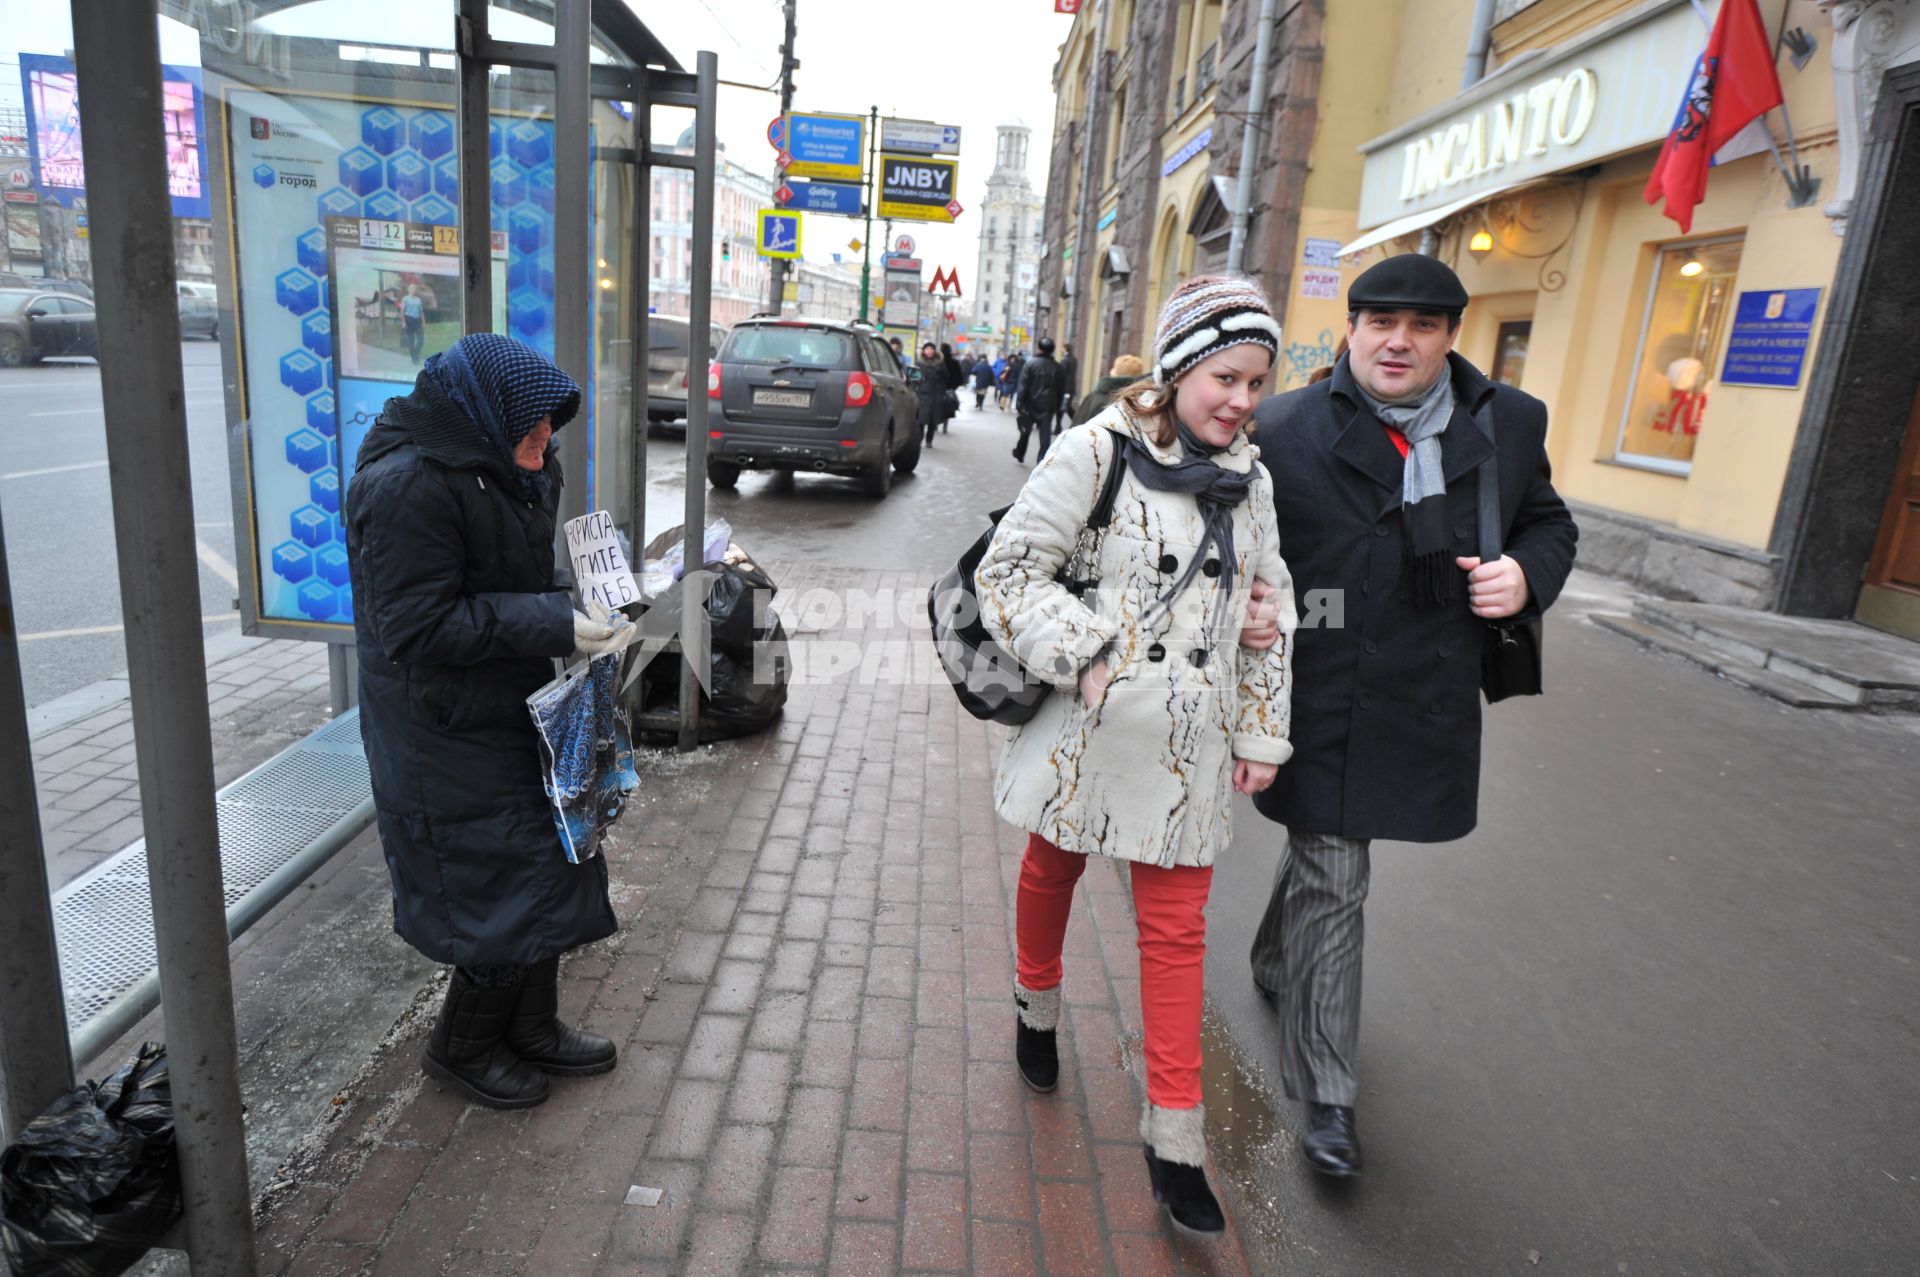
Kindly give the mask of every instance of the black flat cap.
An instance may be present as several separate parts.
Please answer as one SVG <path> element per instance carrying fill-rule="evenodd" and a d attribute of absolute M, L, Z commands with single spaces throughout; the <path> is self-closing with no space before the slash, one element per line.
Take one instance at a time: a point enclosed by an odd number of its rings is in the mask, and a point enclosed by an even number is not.
<path fill-rule="evenodd" d="M 1363 272 L 1350 285 L 1348 293 L 1348 311 L 1410 309 L 1459 315 L 1468 305 L 1469 295 L 1454 271 L 1437 258 L 1415 253 L 1409 253 L 1388 258 Z"/>

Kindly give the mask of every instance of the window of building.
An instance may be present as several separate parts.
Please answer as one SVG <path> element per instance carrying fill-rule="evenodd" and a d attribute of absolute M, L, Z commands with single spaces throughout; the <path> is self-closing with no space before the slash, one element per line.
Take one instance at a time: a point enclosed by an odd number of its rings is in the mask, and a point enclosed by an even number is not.
<path fill-rule="evenodd" d="M 1621 462 L 1682 474 L 1689 472 L 1734 303 L 1743 239 L 1735 237 L 1666 247 L 1660 251 L 1645 309 L 1615 455 Z"/>
<path fill-rule="evenodd" d="M 1127 91 L 1124 86 L 1114 92 L 1107 136 L 1107 153 L 1105 159 L 1105 181 L 1110 184 L 1117 176 L 1119 155 L 1123 143 L 1126 112 Z"/>
<path fill-rule="evenodd" d="M 1531 319 L 1503 322 L 1498 328 L 1492 374 L 1493 381 L 1517 388 L 1521 386 L 1531 333 Z"/>

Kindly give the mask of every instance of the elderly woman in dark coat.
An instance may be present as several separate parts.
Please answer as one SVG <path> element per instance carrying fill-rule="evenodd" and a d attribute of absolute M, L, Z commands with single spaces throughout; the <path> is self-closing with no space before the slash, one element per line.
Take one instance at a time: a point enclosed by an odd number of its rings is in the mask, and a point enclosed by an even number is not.
<path fill-rule="evenodd" d="M 917 400 L 917 425 L 924 433 L 926 446 L 931 447 L 942 419 L 945 392 L 948 386 L 944 362 L 938 350 L 932 342 L 922 345 L 916 367 L 918 375 L 915 385 Z"/>
<path fill-rule="evenodd" d="M 575 612 L 566 573 L 555 571 L 554 534 L 561 476 L 548 440 L 578 412 L 580 393 L 572 379 L 533 349 L 505 337 L 476 333 L 427 361 L 411 395 L 389 400 L 359 451 L 344 507 L 358 646 L 362 732 L 393 893 L 396 932 L 428 958 L 454 965 L 447 997 L 423 1058 L 423 1070 L 487 1106 L 522 1109 L 547 1098 L 546 1074 L 604 1073 L 616 1063 L 613 1043 L 567 1027 L 556 1019 L 558 955 L 616 931 L 602 858 L 571 865 L 561 850 L 526 697 L 553 677 L 553 658 L 615 650 L 621 642 L 608 621 Z"/>

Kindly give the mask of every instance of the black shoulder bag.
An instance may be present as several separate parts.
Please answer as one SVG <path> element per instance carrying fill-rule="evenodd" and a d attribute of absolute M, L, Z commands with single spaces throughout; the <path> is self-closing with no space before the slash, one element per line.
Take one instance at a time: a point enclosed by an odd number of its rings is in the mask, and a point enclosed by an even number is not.
<path fill-rule="evenodd" d="M 983 624 L 975 582 L 976 571 L 1009 505 L 989 513 L 990 525 L 930 590 L 928 604 L 932 635 L 941 664 L 963 707 L 975 718 L 1010 725 L 1023 724 L 1035 716 L 1054 687 L 1028 673 L 1012 655 L 995 642 Z M 1078 598 L 1097 585 L 1095 570 L 1101 533 L 1109 523 L 1125 466 L 1116 436 L 1105 479 L 1075 547 L 1056 579 Z"/>
<path fill-rule="evenodd" d="M 1542 694 L 1543 625 L 1541 616 L 1536 612 L 1488 622 L 1482 650 L 1481 687 L 1489 704 L 1514 696 Z M 1483 563 L 1495 562 L 1504 552 L 1498 481 L 1497 444 L 1486 406 L 1474 416 L 1495 449 L 1477 469 L 1480 556 Z"/>

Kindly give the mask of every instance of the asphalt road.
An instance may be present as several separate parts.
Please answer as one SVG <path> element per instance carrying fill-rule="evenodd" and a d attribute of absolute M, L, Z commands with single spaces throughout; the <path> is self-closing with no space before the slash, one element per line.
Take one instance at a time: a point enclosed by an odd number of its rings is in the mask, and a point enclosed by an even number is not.
<path fill-rule="evenodd" d="M 82 358 L 0 371 L 0 499 L 27 703 L 33 706 L 126 669 L 98 365 Z M 233 578 L 234 543 L 219 346 L 213 342 L 186 342 L 182 349 L 191 477 L 200 554 L 200 609 L 208 634 L 238 629 Z"/>

